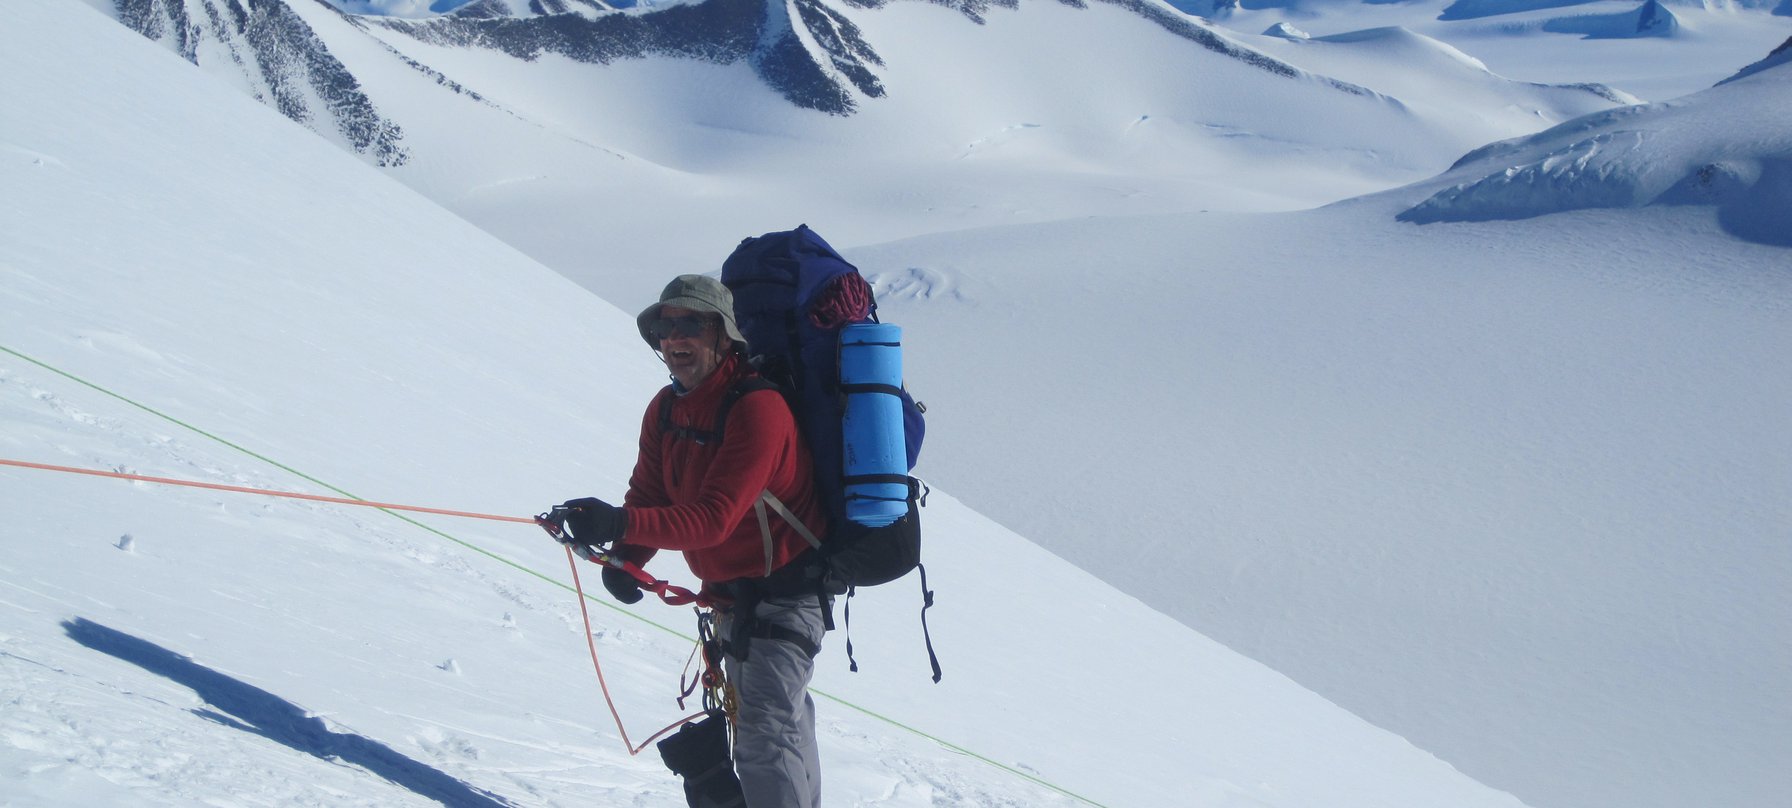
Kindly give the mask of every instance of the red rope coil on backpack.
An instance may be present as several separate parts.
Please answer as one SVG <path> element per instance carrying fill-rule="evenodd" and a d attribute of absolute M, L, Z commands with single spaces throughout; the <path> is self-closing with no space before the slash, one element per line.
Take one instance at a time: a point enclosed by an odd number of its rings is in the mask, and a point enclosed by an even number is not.
<path fill-rule="evenodd" d="M 831 330 L 847 324 L 862 321 L 870 315 L 873 307 L 873 292 L 869 283 L 858 272 L 847 272 L 828 282 L 809 307 L 808 315 L 812 324 L 821 330 Z"/>

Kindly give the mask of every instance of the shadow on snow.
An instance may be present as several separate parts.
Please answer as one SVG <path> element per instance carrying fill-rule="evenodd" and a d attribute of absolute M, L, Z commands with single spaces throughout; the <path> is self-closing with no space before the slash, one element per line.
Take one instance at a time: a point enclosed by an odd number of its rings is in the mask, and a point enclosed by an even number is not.
<path fill-rule="evenodd" d="M 359 766 L 399 786 L 449 806 L 504 808 L 511 803 L 463 783 L 443 772 L 360 735 L 332 731 L 318 718 L 309 716 L 296 705 L 273 694 L 203 666 L 151 642 L 78 617 L 62 624 L 68 636 L 79 644 L 133 664 L 194 690 L 214 710 L 194 710 L 196 715 L 220 724 L 249 732 L 319 758 Z"/>

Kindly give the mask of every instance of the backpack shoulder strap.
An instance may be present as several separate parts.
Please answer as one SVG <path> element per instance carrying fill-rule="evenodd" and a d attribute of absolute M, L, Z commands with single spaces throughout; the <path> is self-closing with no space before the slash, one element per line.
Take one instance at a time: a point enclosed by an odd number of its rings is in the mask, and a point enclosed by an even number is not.
<path fill-rule="evenodd" d="M 721 442 L 724 436 L 728 416 L 735 403 L 747 394 L 762 390 L 780 390 L 779 386 L 759 375 L 753 375 L 739 381 L 725 393 L 719 405 L 712 430 L 703 430 L 674 426 L 671 421 L 671 411 L 675 396 L 668 396 L 663 399 L 659 411 L 659 428 L 662 434 L 670 433 L 680 440 L 692 440 L 702 445 Z M 769 490 L 762 490 L 754 504 L 755 510 L 763 538 L 766 562 L 766 577 L 773 572 L 774 550 L 767 507 L 775 512 L 813 547 L 821 548 L 821 540 Z"/>
<path fill-rule="evenodd" d="M 808 544 L 817 549 L 821 549 L 822 544 L 819 538 L 777 497 L 768 490 L 762 490 L 755 504 L 755 508 L 765 540 L 769 566 L 771 550 L 771 540 L 768 517 L 765 511 L 768 507 L 777 514 L 797 532 Z"/>
<path fill-rule="evenodd" d="M 701 445 L 713 443 L 719 444 L 723 439 L 728 416 L 735 403 L 747 394 L 759 390 L 776 390 L 778 386 L 758 375 L 741 379 L 724 394 L 719 405 L 712 430 L 703 430 L 686 427 L 673 426 L 671 412 L 676 396 L 667 396 L 662 400 L 658 415 L 659 430 L 663 434 L 669 433 L 678 439 L 694 441 Z"/>

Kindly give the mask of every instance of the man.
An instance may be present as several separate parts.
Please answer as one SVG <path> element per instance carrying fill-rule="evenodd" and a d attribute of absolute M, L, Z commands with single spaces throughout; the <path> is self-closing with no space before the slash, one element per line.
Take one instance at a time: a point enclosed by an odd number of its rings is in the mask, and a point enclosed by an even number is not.
<path fill-rule="evenodd" d="M 673 381 L 650 402 L 642 422 L 637 461 L 621 508 L 590 498 L 569 501 L 566 525 L 576 540 L 588 544 L 616 543 L 611 552 L 643 565 L 659 550 L 679 550 L 709 595 L 730 599 L 732 606 L 718 609 L 718 634 L 727 644 L 725 667 L 739 704 L 735 738 L 736 770 L 749 808 L 819 808 L 820 782 L 813 702 L 806 689 L 825 628 L 824 607 L 816 585 L 805 580 L 810 544 L 782 517 L 755 514 L 762 492 L 768 492 L 818 537 L 826 522 L 813 488 L 811 460 L 788 406 L 779 391 L 747 381 L 757 376 L 745 357 L 745 341 L 736 325 L 731 292 L 714 278 L 683 274 L 666 286 L 659 300 L 637 316 L 638 330 L 664 361 Z M 605 566 L 602 576 L 606 590 L 625 604 L 642 598 L 638 582 L 624 571 Z"/>

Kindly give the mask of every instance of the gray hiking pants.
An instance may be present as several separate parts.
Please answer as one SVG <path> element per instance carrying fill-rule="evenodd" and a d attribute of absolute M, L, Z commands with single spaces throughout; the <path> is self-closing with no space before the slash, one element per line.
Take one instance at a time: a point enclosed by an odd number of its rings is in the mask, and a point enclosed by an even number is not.
<path fill-rule="evenodd" d="M 757 637 L 752 639 L 744 662 L 729 654 L 725 660 L 726 673 L 737 694 L 739 709 L 734 750 L 735 766 L 748 808 L 819 808 L 821 804 L 820 762 L 816 738 L 814 703 L 807 690 L 813 671 L 813 659 L 793 642 Z M 826 628 L 818 597 L 812 595 L 799 598 L 765 598 L 754 608 L 759 625 L 774 625 L 807 637 L 818 649 Z M 724 614 L 718 627 L 722 637 L 730 636 L 732 620 Z"/>

